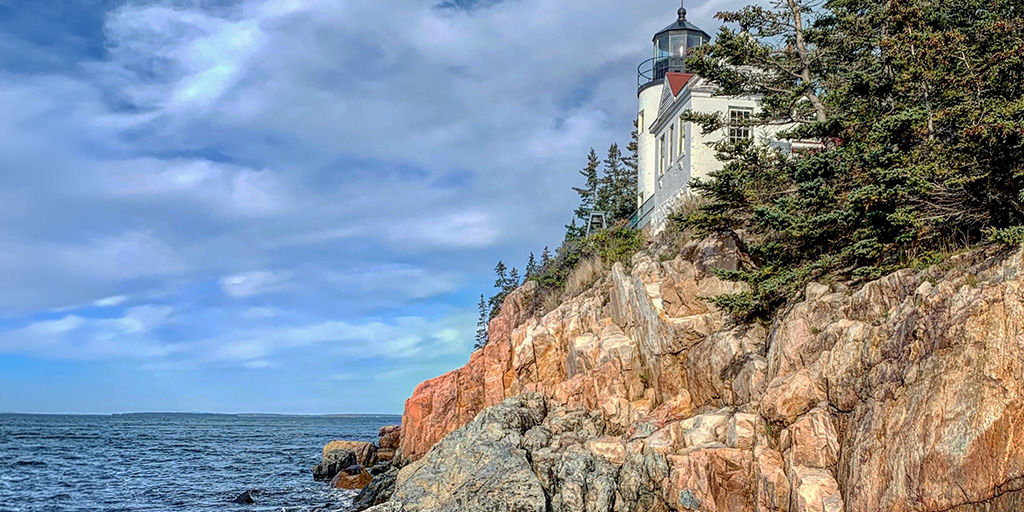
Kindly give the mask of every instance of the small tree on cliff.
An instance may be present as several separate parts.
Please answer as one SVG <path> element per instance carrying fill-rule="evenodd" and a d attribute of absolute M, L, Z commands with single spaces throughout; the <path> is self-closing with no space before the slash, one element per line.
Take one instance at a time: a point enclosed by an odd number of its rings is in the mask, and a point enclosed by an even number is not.
<path fill-rule="evenodd" d="M 496 279 L 494 287 L 499 291 L 486 302 L 489 309 L 488 320 L 492 319 L 498 315 L 500 309 L 508 295 L 520 285 L 520 278 L 518 269 L 514 267 L 509 271 L 503 261 L 499 261 L 495 268 Z"/>
<path fill-rule="evenodd" d="M 479 315 L 477 324 L 477 328 L 475 336 L 475 349 L 483 348 L 488 343 L 488 331 L 490 315 L 487 302 L 483 294 L 481 294 L 478 306 Z"/>
<path fill-rule="evenodd" d="M 526 267 L 525 276 L 524 276 L 526 280 L 529 280 L 536 275 L 539 269 L 537 261 L 535 256 L 532 251 L 529 256 L 528 262 Z"/>
<path fill-rule="evenodd" d="M 606 158 L 603 162 L 604 177 L 602 183 L 606 186 L 602 194 L 603 210 L 610 215 L 610 221 L 628 220 L 636 208 L 637 184 L 637 172 L 635 167 L 631 167 L 631 161 L 621 153 L 618 144 L 612 144 L 609 148 Z"/>
<path fill-rule="evenodd" d="M 586 167 L 578 172 L 586 179 L 585 187 L 573 187 L 573 190 L 579 195 L 580 199 L 579 205 L 575 211 L 575 218 L 582 219 L 587 218 L 590 212 L 598 208 L 599 204 L 599 194 L 602 190 L 602 186 L 600 174 L 600 161 L 595 150 L 591 147 Z"/>

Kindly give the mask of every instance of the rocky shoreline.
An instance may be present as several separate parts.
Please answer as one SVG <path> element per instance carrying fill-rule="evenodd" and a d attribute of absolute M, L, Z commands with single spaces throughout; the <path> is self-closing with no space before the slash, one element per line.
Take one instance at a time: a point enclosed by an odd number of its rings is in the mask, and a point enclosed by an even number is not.
<path fill-rule="evenodd" d="M 364 510 L 386 501 L 391 496 L 393 485 L 398 473 L 398 466 L 394 460 L 399 448 L 401 426 L 395 425 L 382 427 L 379 432 L 377 443 L 341 440 L 333 441 L 323 447 L 321 463 L 312 468 L 313 479 L 317 481 L 328 481 L 331 487 L 337 489 L 361 491 L 353 503 L 354 510 Z"/>
<path fill-rule="evenodd" d="M 704 298 L 742 289 L 716 278 L 713 268 L 735 269 L 745 257 L 741 240 L 727 234 L 691 244 L 667 258 L 658 245 L 634 257 L 630 270 L 620 264 L 591 288 L 540 318 L 528 310 L 535 290 L 531 283 L 514 292 L 490 327 L 490 343 L 463 368 L 421 384 L 407 402 L 395 462 L 370 480 L 372 498 L 359 503 L 375 512 L 461 511 L 600 512 L 728 511 L 827 512 L 857 511 L 1012 512 L 1024 509 L 1024 252 L 975 251 L 927 270 L 903 270 L 872 282 L 808 286 L 802 301 L 791 305 L 767 324 L 742 324 L 717 309 Z"/>

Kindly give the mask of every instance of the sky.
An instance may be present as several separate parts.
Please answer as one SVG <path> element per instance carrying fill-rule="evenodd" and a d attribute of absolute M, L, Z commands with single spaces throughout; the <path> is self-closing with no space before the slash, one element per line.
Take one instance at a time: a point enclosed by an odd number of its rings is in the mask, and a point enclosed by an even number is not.
<path fill-rule="evenodd" d="M 636 66 L 650 55 L 652 34 L 675 20 L 676 1 L 656 0 L 0 0 L 0 412 L 89 413 L 160 411 L 297 413 L 399 413 L 417 383 L 465 364 L 472 350 L 478 298 L 492 293 L 494 262 L 523 266 L 529 254 L 558 244 L 578 199 L 572 191 L 590 148 L 628 142 L 636 110 Z M 737 2 L 688 1 L 689 19 L 713 34 L 719 25 L 713 14 Z"/>

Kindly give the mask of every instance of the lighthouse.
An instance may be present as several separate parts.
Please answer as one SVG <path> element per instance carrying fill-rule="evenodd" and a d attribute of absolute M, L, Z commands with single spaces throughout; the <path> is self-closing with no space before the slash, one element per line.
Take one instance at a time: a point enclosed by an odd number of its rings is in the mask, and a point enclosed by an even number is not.
<path fill-rule="evenodd" d="M 653 38 L 653 55 L 638 66 L 638 114 L 636 119 L 638 136 L 638 209 L 630 222 L 633 227 L 646 229 L 655 234 L 665 227 L 671 214 L 688 195 L 691 181 L 723 167 L 709 144 L 727 138 L 732 141 L 770 135 L 766 132 L 751 127 L 749 121 L 760 109 L 760 98 L 755 96 L 720 96 L 714 84 L 687 70 L 686 60 L 692 49 L 710 43 L 711 35 L 687 20 L 687 11 L 683 4 L 678 11 L 676 21 L 655 34 Z M 685 120 L 687 111 L 720 114 L 727 122 L 727 127 L 716 132 L 704 133 L 699 126 Z"/>

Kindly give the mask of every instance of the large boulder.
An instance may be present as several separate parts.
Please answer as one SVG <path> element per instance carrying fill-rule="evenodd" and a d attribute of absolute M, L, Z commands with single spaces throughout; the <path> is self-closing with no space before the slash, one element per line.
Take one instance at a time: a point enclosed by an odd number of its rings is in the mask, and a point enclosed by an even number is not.
<path fill-rule="evenodd" d="M 371 483 L 372 477 L 366 469 L 360 465 L 354 465 L 344 469 L 335 476 L 331 482 L 331 486 L 336 489 L 351 490 L 359 490 L 364 488 Z"/>
<path fill-rule="evenodd" d="M 397 450 L 400 444 L 401 436 L 401 425 L 383 426 L 379 431 L 379 440 L 378 444 L 380 449 L 385 450 Z"/>
<path fill-rule="evenodd" d="M 337 448 L 329 451 L 325 451 L 323 455 L 322 462 L 314 467 L 312 471 L 315 480 L 320 481 L 329 481 L 345 469 L 358 464 L 355 452 L 347 448 Z"/>
<path fill-rule="evenodd" d="M 449 435 L 418 461 L 406 467 L 399 473 L 393 498 L 405 512 L 546 512 L 546 499 L 544 491 L 522 446 L 524 434 L 543 420 L 546 414 L 545 400 L 538 394 L 528 393 L 486 410 L 470 423 Z"/>
<path fill-rule="evenodd" d="M 363 488 L 353 503 L 353 507 L 357 512 L 362 511 L 374 506 L 387 502 L 393 494 L 399 471 L 395 468 L 391 468 L 374 476 L 370 484 Z"/>
<path fill-rule="evenodd" d="M 378 462 L 378 448 L 373 444 L 368 442 L 354 441 L 332 441 L 323 448 L 324 455 L 332 451 L 345 449 L 350 450 L 356 455 L 356 463 L 365 467 L 371 467 Z"/>

